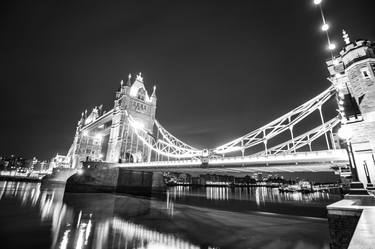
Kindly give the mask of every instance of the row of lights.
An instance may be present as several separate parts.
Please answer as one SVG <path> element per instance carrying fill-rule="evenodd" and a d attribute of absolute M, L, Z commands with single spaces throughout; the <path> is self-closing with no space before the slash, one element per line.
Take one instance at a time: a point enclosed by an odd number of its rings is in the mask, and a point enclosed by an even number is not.
<path fill-rule="evenodd" d="M 324 15 L 323 10 L 321 6 L 322 0 L 314 0 L 314 4 L 317 6 L 319 6 L 321 14 L 323 25 L 322 23 L 321 30 L 324 31 L 326 33 L 328 45 L 328 49 L 331 51 L 333 51 L 336 47 L 335 43 L 331 42 L 328 31 L 330 27 L 328 23 L 327 23 Z"/>
<path fill-rule="evenodd" d="M 321 14 L 322 22 L 321 30 L 325 32 L 327 37 L 328 44 L 328 48 L 331 52 L 332 59 L 334 65 L 338 65 L 338 60 L 333 57 L 332 51 L 336 48 L 335 44 L 331 42 L 328 31 L 329 29 L 329 25 L 326 21 L 321 4 L 323 0 L 313 0 L 314 4 L 317 6 L 319 6 Z M 342 119 L 342 122 L 345 123 L 346 119 L 344 109 L 344 95 L 342 92 L 338 92 L 338 95 L 337 100 L 339 109 L 338 111 Z M 349 38 L 345 31 L 343 31 L 345 42 L 348 43 Z"/>
<path fill-rule="evenodd" d="M 338 92 L 337 97 L 337 101 L 339 109 L 338 111 L 341 117 L 341 121 L 342 123 L 346 123 L 346 118 L 344 108 L 344 100 L 345 96 L 343 92 Z"/>
<path fill-rule="evenodd" d="M 330 27 L 325 18 L 321 4 L 323 0 L 313 0 L 314 4 L 320 8 L 321 15 L 322 19 L 322 23 L 321 30 L 325 32 L 327 37 L 328 44 L 328 48 L 331 52 L 332 59 L 334 59 L 332 52 L 336 47 L 336 45 L 335 44 L 331 42 L 328 31 Z M 340 115 L 341 115 L 342 120 L 342 124 L 346 122 L 346 117 L 344 109 L 344 101 L 345 95 L 341 92 L 339 92 L 337 97 L 339 110 L 338 110 Z M 338 131 L 338 136 L 343 139 L 348 141 L 352 136 L 352 131 L 350 128 L 346 126 L 342 126 Z M 345 42 L 348 43 L 349 38 L 345 31 L 343 31 Z M 334 64 L 337 64 L 337 60 L 333 60 Z"/>
<path fill-rule="evenodd" d="M 334 57 L 332 51 L 336 48 L 335 44 L 331 42 L 328 31 L 329 30 L 329 26 L 327 23 L 321 6 L 322 0 L 313 0 L 315 5 L 319 6 L 323 23 L 320 29 L 325 32 L 327 37 L 328 44 L 328 48 L 331 52 L 332 61 L 334 65 L 338 65 L 338 61 Z M 347 143 L 347 152 L 352 151 L 351 145 L 350 141 L 353 135 L 353 131 L 350 127 L 346 125 L 342 125 L 336 134 Z M 339 113 L 341 116 L 341 120 L 342 124 L 346 124 L 346 117 L 344 109 L 344 100 L 345 96 L 342 92 L 338 92 L 337 101 L 338 101 Z M 349 160 L 353 177 L 353 179 L 358 181 L 358 177 L 357 175 L 355 163 L 354 154 L 353 155 L 353 165 L 349 156 Z M 350 42 L 349 37 L 345 31 L 343 31 L 343 37 L 347 45 Z"/>

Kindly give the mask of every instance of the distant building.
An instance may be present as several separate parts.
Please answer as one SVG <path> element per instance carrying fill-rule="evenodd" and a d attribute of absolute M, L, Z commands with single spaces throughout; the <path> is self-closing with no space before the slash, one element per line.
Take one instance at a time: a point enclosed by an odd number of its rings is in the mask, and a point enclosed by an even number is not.
<path fill-rule="evenodd" d="M 26 167 L 26 160 L 22 157 L 21 156 L 17 157 L 13 155 L 6 157 L 8 156 L 1 157 L 0 162 L 0 169 L 5 170 L 14 170 L 21 167 Z"/>

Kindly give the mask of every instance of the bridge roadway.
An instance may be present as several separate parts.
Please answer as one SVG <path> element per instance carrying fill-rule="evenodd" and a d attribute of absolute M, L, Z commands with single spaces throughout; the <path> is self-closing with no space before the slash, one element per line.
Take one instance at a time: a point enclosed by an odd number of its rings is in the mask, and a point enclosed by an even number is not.
<path fill-rule="evenodd" d="M 319 172 L 334 171 L 333 167 L 348 165 L 348 156 L 345 150 L 340 149 L 338 150 L 328 150 L 308 152 L 298 152 L 291 154 L 283 154 L 256 156 L 212 158 L 208 160 L 207 164 L 202 164 L 201 159 L 187 160 L 165 161 L 159 161 L 135 163 L 99 163 L 102 164 L 107 164 L 107 166 L 146 171 L 154 171 L 185 172 L 187 173 L 192 172 L 204 174 L 207 173 L 234 173 L 275 172 Z M 94 162 L 91 162 L 84 165 L 98 164 Z"/>

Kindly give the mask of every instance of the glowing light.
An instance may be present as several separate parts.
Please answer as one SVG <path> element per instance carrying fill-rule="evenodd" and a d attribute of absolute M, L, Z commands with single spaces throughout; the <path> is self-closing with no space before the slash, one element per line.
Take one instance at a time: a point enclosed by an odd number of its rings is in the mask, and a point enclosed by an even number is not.
<path fill-rule="evenodd" d="M 202 156 L 205 157 L 209 156 L 209 151 L 206 149 L 204 149 L 202 153 Z"/>
<path fill-rule="evenodd" d="M 341 99 L 339 102 L 340 105 L 343 105 L 344 103 L 343 99 L 342 101 Z"/>
<path fill-rule="evenodd" d="M 139 130 L 144 128 L 144 124 L 142 122 L 135 120 L 134 120 L 132 124 L 132 125 L 135 129 Z"/>
<path fill-rule="evenodd" d="M 334 61 L 333 59 L 333 65 L 337 66 L 338 64 L 339 66 L 339 62 L 336 58 Z"/>
<path fill-rule="evenodd" d="M 337 46 L 333 43 L 329 43 L 328 48 L 330 50 L 334 50 L 336 47 Z"/>
<path fill-rule="evenodd" d="M 83 169 L 79 169 L 77 172 L 78 175 L 82 175 L 84 172 L 84 170 Z"/>
<path fill-rule="evenodd" d="M 317 5 L 321 4 L 322 0 L 314 0 L 314 4 Z"/>
<path fill-rule="evenodd" d="M 215 153 L 222 154 L 230 153 L 232 152 L 239 151 L 243 148 L 240 146 L 232 146 L 234 147 L 229 147 L 223 150 L 216 150 Z"/>
<path fill-rule="evenodd" d="M 88 131 L 86 130 L 85 129 L 82 133 L 83 136 L 88 136 Z"/>
<path fill-rule="evenodd" d="M 133 88 L 134 84 L 131 88 L 129 93 L 131 97 L 136 97 L 137 96 L 138 88 L 134 87 Z"/>
<path fill-rule="evenodd" d="M 324 23 L 321 28 L 323 32 L 324 31 L 327 31 L 329 29 L 329 25 L 326 23 Z"/>
<path fill-rule="evenodd" d="M 99 154 L 98 157 L 99 159 L 103 158 L 103 154 Z"/>
<path fill-rule="evenodd" d="M 101 133 L 97 133 L 95 136 L 95 139 L 99 139 L 98 140 L 102 139 L 103 135 Z"/>
<path fill-rule="evenodd" d="M 63 238 L 60 245 L 60 249 L 66 249 L 69 241 L 69 236 L 70 230 L 66 230 L 63 235 Z"/>
<path fill-rule="evenodd" d="M 343 99 L 345 96 L 343 92 L 339 92 L 339 97 Z"/>
<path fill-rule="evenodd" d="M 347 126 L 342 126 L 338 131 L 338 136 L 343 139 L 346 140 L 350 140 L 353 135 L 353 132 L 351 128 Z"/>

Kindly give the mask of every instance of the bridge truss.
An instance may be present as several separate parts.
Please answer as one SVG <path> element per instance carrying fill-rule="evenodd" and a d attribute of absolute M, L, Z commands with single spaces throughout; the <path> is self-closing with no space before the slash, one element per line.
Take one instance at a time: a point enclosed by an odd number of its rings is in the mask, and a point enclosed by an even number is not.
<path fill-rule="evenodd" d="M 336 93 L 335 88 L 331 86 L 321 93 L 308 101 L 264 126 L 257 129 L 243 136 L 210 150 L 204 150 L 196 148 L 182 141 L 174 136 L 169 132 L 155 119 L 155 131 L 150 131 L 146 129 L 135 120 L 130 114 L 126 113 L 130 126 L 136 136 L 149 150 L 154 152 L 155 157 L 150 161 L 177 160 L 212 158 L 220 158 L 235 152 L 241 152 L 242 156 L 261 156 L 296 153 L 298 149 L 308 146 L 311 152 L 312 148 L 311 145 L 313 141 L 323 136 L 325 139 L 328 150 L 336 148 L 333 142 L 330 146 L 329 135 L 332 140 L 332 129 L 340 123 L 340 117 L 336 116 L 325 123 L 322 111 L 322 106 Z M 303 120 L 316 111 L 320 112 L 319 113 L 321 123 L 322 124 L 306 132 L 301 135 L 295 136 L 294 131 L 294 127 Z M 268 146 L 268 141 L 289 130 L 291 138 L 287 141 L 272 147 Z M 256 153 L 252 153 L 245 155 L 245 151 L 260 144 L 264 144 L 264 150 Z"/>
<path fill-rule="evenodd" d="M 146 129 L 143 124 L 127 112 L 125 112 L 126 120 L 128 124 L 127 131 L 131 138 L 130 145 L 136 138 L 136 150 L 135 154 L 141 154 L 141 160 L 132 161 L 146 165 L 156 162 L 175 162 L 180 161 L 182 165 L 195 165 L 204 162 L 222 162 L 221 158 L 235 158 L 239 162 L 251 162 L 255 160 L 250 158 L 263 158 L 280 155 L 295 154 L 302 148 L 307 148 L 312 151 L 311 143 L 321 137 L 324 137 L 328 150 L 336 149 L 333 141 L 330 146 L 329 137 L 332 140 L 333 129 L 340 123 L 340 116 L 334 117 L 325 123 L 322 111 L 322 107 L 330 98 L 336 94 L 335 88 L 332 84 L 331 86 L 313 98 L 308 101 L 269 123 L 259 128 L 231 141 L 212 149 L 200 149 L 190 145 L 182 141 L 173 135 L 155 119 L 153 130 Z M 318 126 L 300 135 L 295 135 L 294 127 L 303 120 L 312 115 L 316 111 L 319 113 L 321 125 Z M 286 133 L 290 133 L 290 139 L 274 146 L 269 146 L 269 141 L 277 137 L 285 136 Z M 67 158 L 71 158 L 74 154 L 76 142 L 75 141 L 69 151 Z M 263 150 L 259 151 L 259 145 L 264 146 Z M 248 159 L 237 159 L 240 153 L 242 158 Z M 145 151 L 146 147 L 148 155 L 144 155 Z M 142 151 L 138 151 L 140 147 Z"/>

